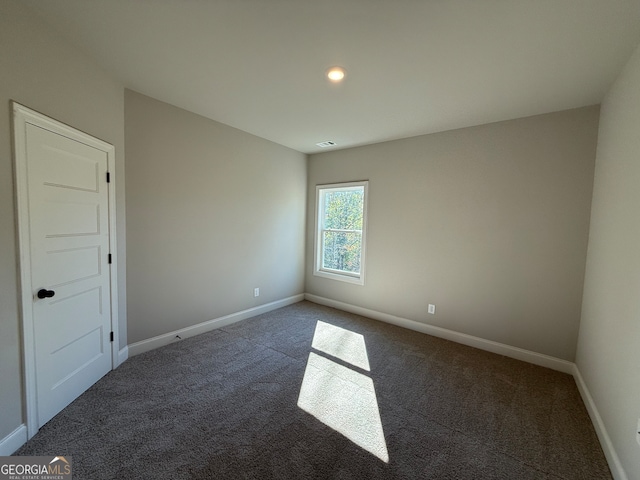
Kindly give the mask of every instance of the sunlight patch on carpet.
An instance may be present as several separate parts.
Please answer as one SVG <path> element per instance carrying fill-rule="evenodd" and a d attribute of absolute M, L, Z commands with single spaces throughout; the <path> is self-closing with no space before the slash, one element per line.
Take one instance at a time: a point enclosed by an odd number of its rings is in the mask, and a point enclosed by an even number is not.
<path fill-rule="evenodd" d="M 297 404 L 302 409 L 383 461 L 388 463 L 389 458 L 373 381 L 369 377 L 318 354 L 310 352 Z M 364 339 L 361 335 L 319 321 L 314 338 L 313 348 L 369 371 L 369 366 Z M 366 363 L 366 368 L 360 367 Z"/>
<path fill-rule="evenodd" d="M 370 371 L 370 369 L 366 347 L 363 335 L 318 320 L 312 343 L 312 348 L 333 356 L 364 370 Z"/>

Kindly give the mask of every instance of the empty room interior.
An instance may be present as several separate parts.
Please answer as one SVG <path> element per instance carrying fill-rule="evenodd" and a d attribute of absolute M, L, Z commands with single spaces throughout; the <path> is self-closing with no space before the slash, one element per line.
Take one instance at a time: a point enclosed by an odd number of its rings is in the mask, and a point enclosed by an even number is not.
<path fill-rule="evenodd" d="M 0 455 L 65 455 L 72 458 L 76 478 L 425 478 L 640 479 L 640 0 L 264 1 L 0 0 L 0 246 Z M 342 78 L 327 77 L 334 66 Z"/>

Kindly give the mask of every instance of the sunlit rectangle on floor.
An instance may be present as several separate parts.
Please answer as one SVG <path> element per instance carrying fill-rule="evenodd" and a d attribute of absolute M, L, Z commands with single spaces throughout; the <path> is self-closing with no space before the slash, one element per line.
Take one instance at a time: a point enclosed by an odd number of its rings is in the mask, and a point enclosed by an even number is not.
<path fill-rule="evenodd" d="M 298 401 L 298 406 L 331 428 L 342 434 L 357 445 L 366 450 L 385 462 L 389 459 L 373 382 L 369 377 L 316 354 L 311 351 L 308 361 Z"/>
<path fill-rule="evenodd" d="M 312 348 L 328 354 L 364 370 L 370 371 L 370 369 L 366 347 L 363 335 L 318 320 L 312 343 Z"/>

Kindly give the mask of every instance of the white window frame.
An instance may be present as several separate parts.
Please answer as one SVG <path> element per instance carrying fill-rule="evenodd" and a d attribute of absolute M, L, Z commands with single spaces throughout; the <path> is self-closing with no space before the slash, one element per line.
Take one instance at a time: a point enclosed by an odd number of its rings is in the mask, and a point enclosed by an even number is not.
<path fill-rule="evenodd" d="M 314 266 L 313 275 L 316 276 L 360 285 L 364 285 L 365 279 L 365 258 L 367 226 L 368 181 L 357 181 L 332 184 L 316 185 L 315 227 L 314 254 Z M 324 229 L 322 223 L 324 216 L 324 193 L 330 191 L 350 190 L 357 187 L 362 187 L 364 191 L 363 206 L 363 222 L 361 234 L 361 244 L 360 273 L 355 273 L 325 268 L 322 267 L 322 238 Z"/>

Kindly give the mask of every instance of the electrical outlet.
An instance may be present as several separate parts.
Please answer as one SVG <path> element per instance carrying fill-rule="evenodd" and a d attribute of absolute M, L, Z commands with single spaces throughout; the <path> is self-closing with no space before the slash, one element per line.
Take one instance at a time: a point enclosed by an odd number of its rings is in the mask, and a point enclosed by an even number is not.
<path fill-rule="evenodd" d="M 260 293 L 260 289 L 258 288 L 254 288 L 254 297 L 259 297 Z"/>
<path fill-rule="evenodd" d="M 437 307 L 433 304 L 429 304 L 428 307 L 428 313 L 431 314 L 435 314 L 436 308 Z"/>
<path fill-rule="evenodd" d="M 640 445 L 640 419 L 639 417 L 636 431 L 636 439 L 638 444 Z"/>

